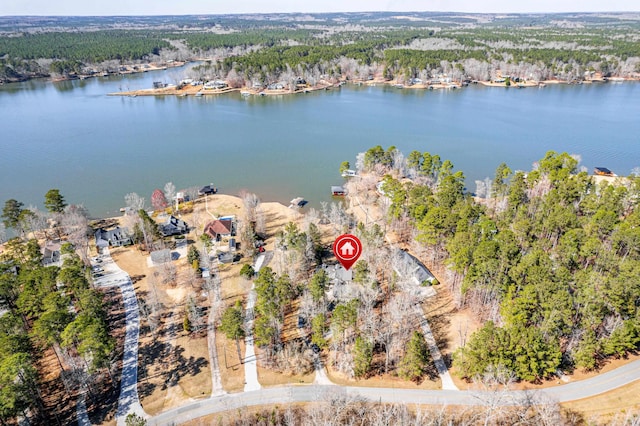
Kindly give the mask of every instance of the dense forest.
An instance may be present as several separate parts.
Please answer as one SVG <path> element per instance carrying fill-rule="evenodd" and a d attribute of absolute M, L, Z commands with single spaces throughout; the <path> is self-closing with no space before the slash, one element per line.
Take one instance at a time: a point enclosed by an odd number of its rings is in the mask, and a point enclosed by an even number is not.
<path fill-rule="evenodd" d="M 541 80 L 556 78 L 568 81 L 580 81 L 597 71 L 606 76 L 636 76 L 640 71 L 640 17 L 630 14 L 468 15 L 432 13 L 363 13 L 346 14 L 288 15 L 243 15 L 111 18 L 61 18 L 5 17 L 0 22 L 0 81 L 15 81 L 33 77 L 53 75 L 69 76 L 98 71 L 117 71 L 119 65 L 176 60 L 208 59 L 212 61 L 208 68 L 200 70 L 199 78 L 226 78 L 230 72 L 248 81 L 255 79 L 271 83 L 295 74 L 312 82 L 322 79 L 360 79 L 375 75 L 402 81 L 419 77 L 424 79 L 444 74 L 455 79 L 491 80 L 501 73 L 522 79 Z"/>
<path fill-rule="evenodd" d="M 397 228 L 408 227 L 406 234 L 430 249 L 434 260 L 446 263 L 450 269 L 452 290 L 458 306 L 471 308 L 484 324 L 454 356 L 454 366 L 458 374 L 469 379 L 482 374 L 489 368 L 505 367 L 521 380 L 534 381 L 551 376 L 559 369 L 595 369 L 608 357 L 621 357 L 638 349 L 640 341 L 640 177 L 637 173 L 616 183 L 597 182 L 584 171 L 578 171 L 579 160 L 566 153 L 549 152 L 528 172 L 512 172 L 506 164 L 499 165 L 493 180 L 479 182 L 476 195 L 464 191 L 464 173 L 453 170 L 453 163 L 428 153 L 412 152 L 405 158 L 392 147 L 386 151 L 377 146 L 369 150 L 361 160 L 361 167 L 385 175 L 383 189 L 389 200 L 388 217 Z"/>

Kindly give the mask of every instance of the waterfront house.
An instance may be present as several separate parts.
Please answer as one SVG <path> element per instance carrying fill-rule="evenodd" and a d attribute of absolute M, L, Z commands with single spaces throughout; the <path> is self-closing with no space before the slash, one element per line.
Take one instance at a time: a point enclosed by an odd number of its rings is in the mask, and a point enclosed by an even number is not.
<path fill-rule="evenodd" d="M 281 82 L 277 82 L 277 83 L 268 84 L 267 89 L 272 90 L 283 90 L 286 88 L 286 84 Z"/>
<path fill-rule="evenodd" d="M 218 90 L 227 88 L 227 83 L 224 81 L 220 80 L 216 80 L 214 81 L 210 81 L 204 84 L 203 88 L 207 90 Z"/>
<path fill-rule="evenodd" d="M 219 241 L 223 238 L 227 238 L 235 235 L 235 225 L 233 219 L 229 218 L 224 218 L 209 222 L 204 229 L 204 233 L 208 235 L 215 241 Z"/>
<path fill-rule="evenodd" d="M 189 232 L 189 228 L 186 222 L 180 219 L 170 215 L 165 223 L 159 224 L 159 228 L 162 235 L 166 237 L 168 236 L 181 235 L 185 234 Z"/>
<path fill-rule="evenodd" d="M 41 248 L 42 260 L 43 265 L 53 265 L 57 264 L 60 260 L 61 252 L 60 254 L 61 247 L 61 243 L 59 239 L 55 241 L 46 241 L 43 247 Z"/>
<path fill-rule="evenodd" d="M 94 236 L 95 236 L 96 244 L 99 248 L 111 246 L 117 247 L 132 244 L 132 240 L 128 230 L 125 229 L 118 226 L 114 228 L 106 230 L 102 228 L 96 230 Z"/>

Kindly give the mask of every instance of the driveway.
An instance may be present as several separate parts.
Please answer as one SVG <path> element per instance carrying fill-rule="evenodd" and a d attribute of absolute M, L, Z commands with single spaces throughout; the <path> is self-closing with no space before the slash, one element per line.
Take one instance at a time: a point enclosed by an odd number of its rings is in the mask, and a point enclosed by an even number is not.
<path fill-rule="evenodd" d="M 137 389 L 138 355 L 139 320 L 139 308 L 133 284 L 128 274 L 117 266 L 111 257 L 107 249 L 103 249 L 104 254 L 98 257 L 100 263 L 92 261 L 92 265 L 100 266 L 103 270 L 102 275 L 94 278 L 94 282 L 97 287 L 109 287 L 118 286 L 121 291 L 125 308 L 126 326 L 121 386 L 116 417 L 118 426 L 124 426 L 126 417 L 129 413 L 133 412 L 143 417 L 148 417 L 140 404 Z"/>

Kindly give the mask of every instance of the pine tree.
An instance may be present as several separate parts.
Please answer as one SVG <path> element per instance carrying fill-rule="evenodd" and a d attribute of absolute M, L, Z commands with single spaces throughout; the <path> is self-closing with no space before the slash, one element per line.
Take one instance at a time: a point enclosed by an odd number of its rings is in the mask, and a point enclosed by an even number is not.
<path fill-rule="evenodd" d="M 64 197 L 60 193 L 59 189 L 50 189 L 45 195 L 45 200 L 44 204 L 47 210 L 52 213 L 62 213 L 67 204 L 65 202 Z"/>
<path fill-rule="evenodd" d="M 428 349 L 423 334 L 415 330 L 409 342 L 409 343 L 404 357 L 400 363 L 399 368 L 399 376 L 406 380 L 419 381 L 423 375 L 428 362 Z"/>
<path fill-rule="evenodd" d="M 360 378 L 366 376 L 370 369 L 373 356 L 373 344 L 360 336 L 358 336 L 355 341 L 353 352 L 354 370 L 354 374 L 356 378 Z"/>

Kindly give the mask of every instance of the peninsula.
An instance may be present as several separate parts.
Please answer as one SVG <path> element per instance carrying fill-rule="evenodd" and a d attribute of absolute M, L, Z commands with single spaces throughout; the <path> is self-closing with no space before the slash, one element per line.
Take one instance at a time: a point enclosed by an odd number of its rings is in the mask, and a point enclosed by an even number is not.
<path fill-rule="evenodd" d="M 403 155 L 394 148 L 376 146 L 358 155 L 356 170 L 345 174 L 346 198 L 317 210 L 262 202 L 256 194 L 221 195 L 210 186 L 177 191 L 171 182 L 150 194 L 151 207 L 138 194 L 126 194 L 123 216 L 90 222 L 80 206 L 69 205 L 57 188 L 46 192 L 47 220 L 35 220 L 44 214 L 24 208 L 16 199 L 5 202 L 2 220 L 21 234 L 2 246 L 3 314 L 2 338 L 16 343 L 11 356 L 0 351 L 7 367 L 15 364 L 30 375 L 4 384 L 33 391 L 11 393 L 11 402 L 29 407 L 34 420 L 76 415 L 81 423 L 120 424 L 138 418 L 152 424 L 169 424 L 227 411 L 244 419 L 245 411 L 239 408 L 278 401 L 274 416 L 322 416 L 337 405 L 349 413 L 366 408 L 373 419 L 393 411 L 414 419 L 401 402 L 426 403 L 426 410 L 440 410 L 442 402 L 468 407 L 446 413 L 452 423 L 471 417 L 504 419 L 525 415 L 539 423 L 553 418 L 557 424 L 579 416 L 601 416 L 598 421 L 620 421 L 640 405 L 636 397 L 626 397 L 620 406 L 620 395 L 638 389 L 638 349 L 637 288 L 626 284 L 638 281 L 637 223 L 639 176 L 594 178 L 578 170 L 578 160 L 565 153 L 548 152 L 532 172 L 512 172 L 506 164 L 500 165 L 491 184 L 481 183 L 473 196 L 463 188 L 464 174 L 437 154 L 413 152 Z M 331 244 L 342 233 L 352 233 L 362 241 L 363 253 L 351 270 L 345 270 L 332 255 Z M 280 404 L 313 401 L 308 409 L 292 412 Z M 584 398 L 600 408 L 595 413 L 574 399 Z M 493 398 L 508 398 L 496 414 Z M 346 160 L 335 175 L 350 169 Z M 66 383 L 64 405 L 59 387 Z M 7 411 L 7 421 L 20 413 Z M 34 346 L 17 343 L 29 338 Z M 384 403 L 385 410 L 368 405 Z"/>

